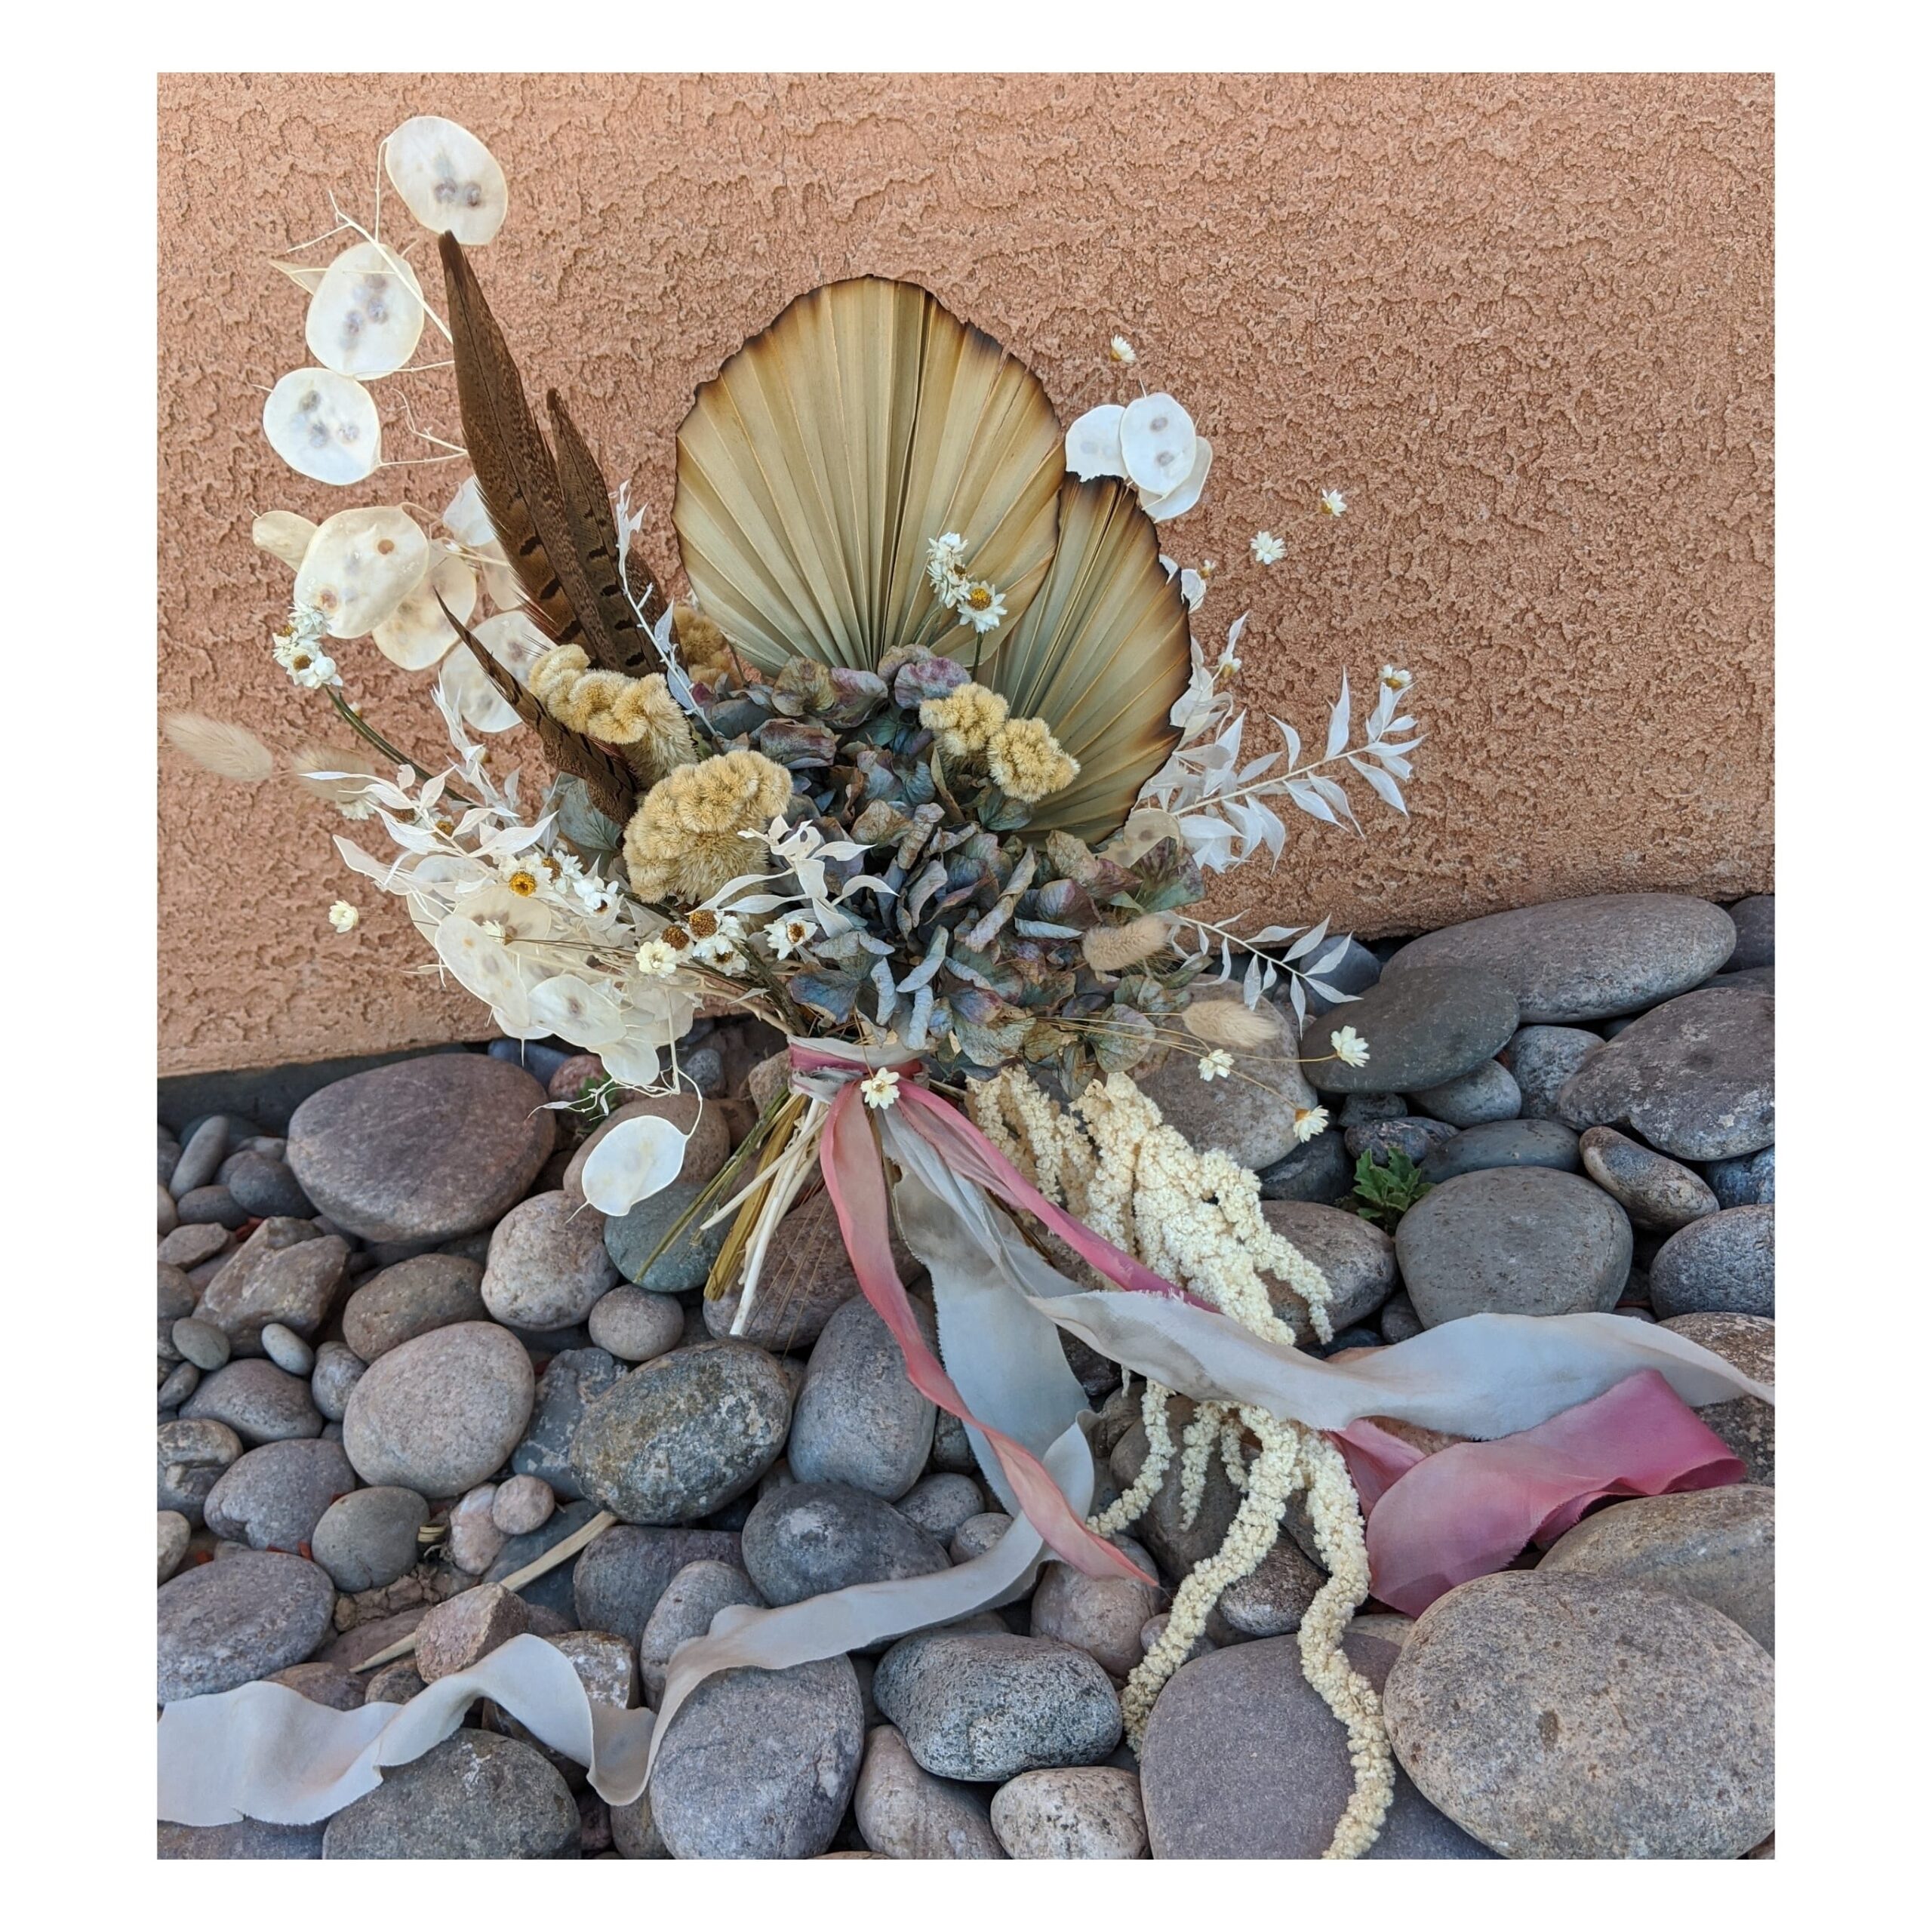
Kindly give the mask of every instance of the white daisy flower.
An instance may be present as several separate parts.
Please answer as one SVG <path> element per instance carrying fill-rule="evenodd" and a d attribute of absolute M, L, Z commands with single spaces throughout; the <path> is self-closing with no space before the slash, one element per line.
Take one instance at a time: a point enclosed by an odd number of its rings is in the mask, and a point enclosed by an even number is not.
<path fill-rule="evenodd" d="M 1413 674 L 1407 670 L 1386 663 L 1381 669 L 1380 681 L 1390 691 L 1398 694 L 1406 690 L 1413 682 Z"/>
<path fill-rule="evenodd" d="M 678 970 L 680 954 L 662 940 L 653 939 L 643 942 L 637 949 L 636 962 L 639 972 L 647 978 L 669 977 Z"/>
<path fill-rule="evenodd" d="M 934 594 L 946 608 L 952 608 L 964 586 L 964 574 L 963 565 L 964 540 L 958 533 L 949 533 L 929 540 L 928 574 Z"/>
<path fill-rule="evenodd" d="M 1338 518 L 1347 511 L 1347 503 L 1340 491 L 1331 488 L 1322 492 L 1318 500 L 1321 509 L 1328 514 Z"/>
<path fill-rule="evenodd" d="M 1199 1077 L 1205 1082 L 1230 1075 L 1233 1068 L 1232 1056 L 1227 1049 L 1217 1048 L 1201 1056 L 1198 1063 Z"/>
<path fill-rule="evenodd" d="M 1351 1026 L 1344 1026 L 1331 1034 L 1331 1042 L 1335 1057 L 1349 1066 L 1358 1068 L 1367 1063 L 1371 1055 L 1368 1044 Z"/>
<path fill-rule="evenodd" d="M 895 1069 L 880 1068 L 858 1084 L 866 1106 L 874 1110 L 883 1110 L 896 1104 L 900 1077 Z"/>
<path fill-rule="evenodd" d="M 358 909 L 346 901 L 338 900 L 330 906 L 328 915 L 329 923 L 336 932 L 345 934 L 354 930 L 359 923 L 361 915 Z"/>
<path fill-rule="evenodd" d="M 1256 533 L 1251 540 L 1251 550 L 1255 561 L 1266 567 L 1281 561 L 1286 553 L 1287 546 L 1283 539 L 1272 532 L 1262 531 Z"/>
<path fill-rule="evenodd" d="M 952 607 L 957 610 L 961 625 L 971 625 L 977 632 L 983 634 L 998 627 L 1005 612 L 1004 597 L 991 583 L 982 580 L 969 583 L 961 589 Z"/>
<path fill-rule="evenodd" d="M 1124 366 L 1131 366 L 1137 361 L 1137 355 L 1130 343 L 1122 336 L 1116 334 L 1112 337 L 1109 349 L 1109 359 Z"/>
<path fill-rule="evenodd" d="M 786 918 L 773 921 L 763 928 L 764 936 L 771 949 L 775 958 L 782 961 L 792 957 L 811 937 L 814 928 L 811 921 L 795 915 Z"/>
<path fill-rule="evenodd" d="M 1328 1113 L 1325 1106 L 1318 1106 L 1312 1108 L 1299 1108 L 1295 1110 L 1294 1118 L 1294 1131 L 1297 1142 L 1304 1144 L 1324 1131 L 1328 1125 Z"/>

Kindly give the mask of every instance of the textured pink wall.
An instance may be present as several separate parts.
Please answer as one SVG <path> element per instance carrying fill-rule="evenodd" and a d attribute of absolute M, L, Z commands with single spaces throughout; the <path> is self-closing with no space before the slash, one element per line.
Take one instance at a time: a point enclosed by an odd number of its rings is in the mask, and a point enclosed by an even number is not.
<path fill-rule="evenodd" d="M 1771 83 L 1758 77 L 205 77 L 167 78 L 160 91 L 162 702 L 238 718 L 282 744 L 318 729 L 317 709 L 268 660 L 287 574 L 249 546 L 251 515 L 276 506 L 318 517 L 362 500 L 292 477 L 259 436 L 260 390 L 300 358 L 302 299 L 264 258 L 328 226 L 328 189 L 364 195 L 377 139 L 412 112 L 443 112 L 481 134 L 509 173 L 512 217 L 480 266 L 529 376 L 564 387 L 610 472 L 641 485 L 651 555 L 668 559 L 673 435 L 695 384 L 805 286 L 854 272 L 916 278 L 1032 361 L 1067 417 L 1100 395 L 1097 352 L 1117 329 L 1193 412 L 1217 454 L 1205 505 L 1166 533 L 1176 555 L 1221 559 L 1208 625 L 1250 608 L 1245 691 L 1316 735 L 1342 665 L 1364 686 L 1386 658 L 1414 668 L 1429 729 L 1406 825 L 1374 807 L 1367 844 L 1299 821 L 1281 869 L 1238 874 L 1220 899 L 1288 918 L 1328 915 L 1368 935 L 1416 928 L 1552 895 L 1656 886 L 1731 897 L 1771 884 Z M 479 1009 L 436 988 L 396 903 L 363 891 L 364 928 L 337 940 L 323 915 L 345 883 L 328 839 L 337 822 L 273 785 L 248 792 L 183 770 L 167 755 L 161 783 L 161 1070 L 183 1072 L 475 1035 Z M 424 685 L 348 646 L 352 687 L 409 743 L 440 742 Z M 458 472 L 429 467 L 380 480 L 438 507 Z M 1247 560 L 1247 538 L 1263 526 L 1287 537 L 1288 558 L 1266 571 Z M 414 378 L 425 420 L 454 423 L 446 377 Z M 1338 522 L 1315 509 L 1331 484 L 1352 504 Z"/>

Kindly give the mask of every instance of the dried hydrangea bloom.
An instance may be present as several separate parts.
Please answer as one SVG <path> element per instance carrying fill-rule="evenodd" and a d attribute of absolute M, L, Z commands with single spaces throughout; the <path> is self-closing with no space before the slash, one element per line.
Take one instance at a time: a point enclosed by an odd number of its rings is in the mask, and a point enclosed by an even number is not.
<path fill-rule="evenodd" d="M 459 620 L 466 623 L 478 600 L 475 574 L 463 559 L 441 546 L 433 546 L 429 570 L 387 618 L 373 628 L 372 640 L 386 657 L 406 670 L 429 669 L 449 651 L 457 636 L 442 607 L 445 604 Z"/>
<path fill-rule="evenodd" d="M 392 506 L 374 506 L 340 512 L 321 525 L 295 577 L 294 595 L 297 605 L 321 613 L 328 635 L 341 639 L 362 637 L 391 615 L 422 580 L 430 562 L 428 538 L 406 512 Z"/>
<path fill-rule="evenodd" d="M 1155 497 L 1143 491 L 1141 498 L 1142 506 L 1156 523 L 1168 521 L 1194 508 L 1200 500 L 1211 463 L 1212 448 L 1208 438 L 1196 436 L 1194 462 L 1186 478 L 1164 496 Z"/>
<path fill-rule="evenodd" d="M 312 353 L 324 368 L 352 377 L 380 377 L 402 368 L 414 353 L 423 328 L 425 313 L 419 282 L 411 266 L 391 248 L 365 241 L 345 250 L 328 266 L 310 302 L 305 326 L 305 339 Z"/>
<path fill-rule="evenodd" d="M 1120 449 L 1127 475 L 1142 490 L 1161 495 L 1179 488 L 1190 476 L 1195 459 L 1197 437 L 1191 417 L 1171 395 L 1162 392 L 1140 398 L 1124 408 L 1119 424 Z"/>
<path fill-rule="evenodd" d="M 755 865 L 756 849 L 740 835 L 763 828 L 783 812 L 792 794 L 790 772 L 755 752 L 738 750 L 677 769 L 651 789 L 626 827 L 623 849 L 634 892 L 645 900 L 694 903 L 706 898 Z"/>
<path fill-rule="evenodd" d="M 450 232 L 466 247 L 484 245 L 495 237 L 507 213 L 506 185 L 503 170 L 482 142 L 460 125 L 438 116 L 417 116 L 405 122 L 389 137 L 384 147 L 385 167 L 391 181 L 417 220 L 432 232 Z"/>
<path fill-rule="evenodd" d="M 288 511 L 271 511 L 257 516 L 251 527 L 251 539 L 256 548 L 278 559 L 292 569 L 299 570 L 318 527 L 311 519 Z"/>
<path fill-rule="evenodd" d="M 361 481 L 373 473 L 380 460 L 380 424 L 374 400 L 359 382 L 326 368 L 311 368 L 293 371 L 276 383 L 263 408 L 263 432 L 275 452 L 299 473 L 321 482 L 342 486 Z"/>
<path fill-rule="evenodd" d="M 1078 418 L 1067 429 L 1065 441 L 1067 469 L 1084 480 L 1100 476 L 1120 476 L 1125 474 L 1121 447 L 1121 425 L 1125 411 L 1121 405 L 1108 403 L 1096 406 Z"/>

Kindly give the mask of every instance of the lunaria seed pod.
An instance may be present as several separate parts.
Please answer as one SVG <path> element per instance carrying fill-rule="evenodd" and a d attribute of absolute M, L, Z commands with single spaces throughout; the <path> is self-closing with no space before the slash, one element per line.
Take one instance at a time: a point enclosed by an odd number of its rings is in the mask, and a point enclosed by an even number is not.
<path fill-rule="evenodd" d="M 322 612 L 328 635 L 338 638 L 361 638 L 391 615 L 422 580 L 429 565 L 429 546 L 425 534 L 404 510 L 390 506 L 375 506 L 340 512 L 325 521 L 317 531 L 297 576 L 294 592 L 297 603 Z"/>
<path fill-rule="evenodd" d="M 388 617 L 373 628 L 372 640 L 386 658 L 407 670 L 426 670 L 448 652 L 457 638 L 442 607 L 445 604 L 459 620 L 466 623 L 475 610 L 478 593 L 475 574 L 462 558 L 439 546 L 433 546 L 431 567 Z"/>
<path fill-rule="evenodd" d="M 1100 476 L 1118 476 L 1124 474 L 1121 446 L 1121 423 L 1125 412 L 1121 405 L 1108 403 L 1096 406 L 1077 419 L 1067 430 L 1065 440 L 1067 468 L 1085 481 Z"/>
<path fill-rule="evenodd" d="M 417 116 L 405 122 L 389 137 L 384 147 L 385 165 L 389 179 L 416 219 L 432 232 L 450 232 L 466 248 L 486 244 L 495 237 L 507 213 L 506 186 L 503 170 L 481 141 L 461 125 L 438 116 Z"/>
<path fill-rule="evenodd" d="M 343 486 L 362 480 L 373 472 L 380 460 L 380 426 L 374 399 L 359 382 L 326 368 L 312 368 L 294 371 L 278 381 L 264 405 L 262 424 L 268 441 L 278 455 L 301 475 L 326 483 Z"/>
<path fill-rule="evenodd" d="M 257 548 L 298 571 L 318 528 L 313 521 L 293 512 L 271 511 L 257 516 L 251 527 L 251 540 Z"/>
<path fill-rule="evenodd" d="M 1124 408 L 1119 426 L 1120 445 L 1126 473 L 1142 490 L 1164 495 L 1180 487 L 1189 476 L 1195 460 L 1197 438 L 1192 421 L 1186 410 L 1171 395 L 1163 392 L 1140 398 Z"/>
<path fill-rule="evenodd" d="M 378 243 L 360 242 L 345 251 L 329 264 L 310 302 L 306 322 L 306 343 L 319 364 L 344 376 L 372 378 L 386 376 L 404 367 L 414 352 L 423 331 L 425 311 L 414 270 L 395 251 Z"/>
<path fill-rule="evenodd" d="M 1186 478 L 1165 495 L 1157 497 L 1143 491 L 1141 497 L 1142 506 L 1155 523 L 1166 521 L 1194 508 L 1199 501 L 1211 463 L 1212 450 L 1208 438 L 1196 436 L 1194 462 Z"/>
<path fill-rule="evenodd" d="M 450 651 L 438 672 L 438 690 L 470 729 L 488 735 L 511 729 L 520 721 L 516 710 L 503 699 L 466 645 Z M 502 619 L 491 619 L 490 623 L 500 623 Z M 481 630 L 475 633 L 481 641 Z"/>

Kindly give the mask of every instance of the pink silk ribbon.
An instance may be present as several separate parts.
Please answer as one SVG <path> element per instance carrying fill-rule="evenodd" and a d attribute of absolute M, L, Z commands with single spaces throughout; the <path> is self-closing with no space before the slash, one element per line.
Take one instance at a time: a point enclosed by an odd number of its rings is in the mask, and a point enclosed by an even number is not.
<path fill-rule="evenodd" d="M 1056 1554 L 1086 1574 L 1154 1581 L 1109 1542 L 1093 1532 L 1070 1506 L 1033 1451 L 972 1414 L 920 1330 L 890 1254 L 888 1194 L 879 1149 L 866 1120 L 857 1084 L 848 1081 L 832 1102 L 820 1144 L 821 1171 L 861 1289 L 902 1349 L 912 1384 L 928 1399 L 980 1432 L 1000 1463 L 1026 1517 Z M 1032 1211 L 1107 1278 L 1129 1291 L 1179 1296 L 1183 1292 L 1043 1197 L 964 1117 L 908 1078 L 902 1078 L 896 1092 L 906 1122 L 958 1171 L 1008 1204 Z M 795 1043 L 790 1048 L 791 1063 L 801 1072 L 854 1072 L 852 1062 L 819 1054 Z"/>
<path fill-rule="evenodd" d="M 1721 1486 L 1743 1480 L 1745 1466 L 1654 1370 L 1644 1371 L 1530 1429 L 1491 1441 L 1463 1442 L 1427 1454 L 1365 1419 L 1335 1434 L 1363 1505 L 1374 1595 L 1412 1617 L 1456 1585 L 1502 1570 L 1531 1543 L 1546 1547 L 1575 1524 L 1592 1503 L 1607 1498 L 1654 1496 Z"/>

